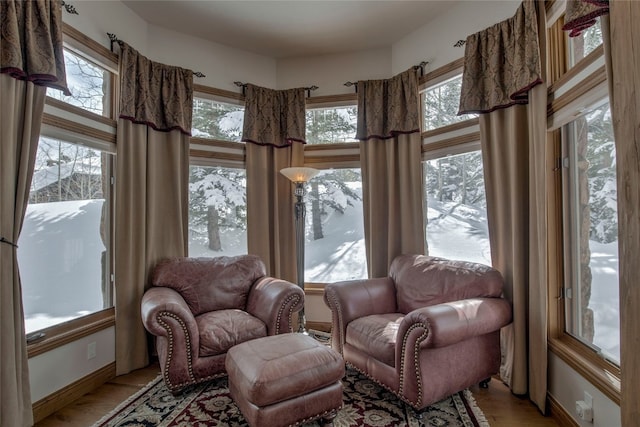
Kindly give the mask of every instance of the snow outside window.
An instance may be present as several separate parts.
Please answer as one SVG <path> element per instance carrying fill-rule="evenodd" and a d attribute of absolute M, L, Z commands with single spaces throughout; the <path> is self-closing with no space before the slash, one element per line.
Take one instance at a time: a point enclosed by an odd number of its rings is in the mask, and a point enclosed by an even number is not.
<path fill-rule="evenodd" d="M 49 138 L 41 137 L 39 143 L 25 220 L 18 244 L 18 261 L 20 269 L 26 331 L 28 333 L 102 310 L 111 306 L 112 297 L 108 256 L 109 216 L 109 185 L 106 177 L 110 176 L 110 155 L 95 149 Z"/>
<path fill-rule="evenodd" d="M 357 106 L 348 106 L 346 107 L 338 107 L 306 109 L 306 143 L 311 144 L 341 143 L 352 142 L 359 142 L 355 139 L 357 128 Z"/>
<path fill-rule="evenodd" d="M 244 117 L 244 106 L 236 105 L 228 103 L 200 98 L 194 98 L 193 104 L 192 127 L 192 136 L 196 137 L 236 142 L 240 142 L 242 136 Z"/>
<path fill-rule="evenodd" d="M 467 120 L 478 116 L 471 114 L 458 115 L 461 85 L 462 83 L 462 73 L 436 85 L 430 87 L 422 93 L 423 119 L 423 130 L 426 131 L 435 129 L 440 127 Z"/>
<path fill-rule="evenodd" d="M 105 116 L 109 116 L 110 94 L 110 73 L 87 59 L 66 49 L 64 49 L 64 56 L 68 88 L 73 95 L 69 96 L 64 95 L 61 90 L 47 88 L 47 96 L 57 99 L 91 112 Z"/>
<path fill-rule="evenodd" d="M 461 154 L 447 156 L 423 162 L 423 175 L 425 180 L 426 220 L 426 234 L 429 255 L 451 259 L 468 261 L 491 265 L 491 254 L 486 212 L 486 202 L 481 151 L 478 150 Z"/>
<path fill-rule="evenodd" d="M 341 169 L 323 170 L 307 184 L 306 206 L 305 282 L 324 283 L 346 280 L 367 278 L 367 271 L 364 234 L 362 195 L 362 181 L 360 169 Z"/>
<path fill-rule="evenodd" d="M 246 174 L 244 169 L 215 166 L 204 166 L 190 165 L 189 196 L 189 255 L 193 257 L 209 257 L 238 255 L 247 253 Z"/>
<path fill-rule="evenodd" d="M 620 361 L 619 275 L 618 252 L 618 234 L 616 158 L 610 107 L 607 103 L 584 114 L 566 127 L 563 140 L 563 189 L 565 273 L 564 283 L 565 309 L 565 330 L 618 365 Z"/>

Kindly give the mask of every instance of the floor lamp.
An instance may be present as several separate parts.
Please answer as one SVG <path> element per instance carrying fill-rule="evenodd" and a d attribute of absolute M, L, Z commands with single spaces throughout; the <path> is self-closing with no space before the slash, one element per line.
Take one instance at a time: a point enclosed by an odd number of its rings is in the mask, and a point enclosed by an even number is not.
<path fill-rule="evenodd" d="M 303 199 L 305 192 L 305 183 L 318 174 L 318 170 L 306 167 L 292 167 L 282 169 L 280 172 L 295 184 L 294 194 L 297 198 L 294 206 L 295 220 L 296 251 L 297 269 L 297 285 L 304 291 L 305 287 L 304 280 L 304 262 L 305 236 L 304 232 L 305 226 L 305 205 Z M 304 304 L 299 313 L 299 327 L 298 332 L 307 334 Z"/>

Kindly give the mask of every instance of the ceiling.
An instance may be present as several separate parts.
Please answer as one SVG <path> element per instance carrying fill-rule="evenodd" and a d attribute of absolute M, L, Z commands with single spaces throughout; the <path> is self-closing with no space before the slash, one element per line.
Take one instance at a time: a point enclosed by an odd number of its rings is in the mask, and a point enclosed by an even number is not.
<path fill-rule="evenodd" d="M 247 1 L 243 0 L 185 1 L 160 1 L 124 0 L 124 4 L 149 23 L 231 47 L 275 58 L 283 58 L 303 56 L 313 56 L 388 47 L 436 17 L 440 13 L 456 4 L 459 0 L 427 0 L 423 1 L 385 0 L 366 1 L 362 0 L 331 0 Z"/>

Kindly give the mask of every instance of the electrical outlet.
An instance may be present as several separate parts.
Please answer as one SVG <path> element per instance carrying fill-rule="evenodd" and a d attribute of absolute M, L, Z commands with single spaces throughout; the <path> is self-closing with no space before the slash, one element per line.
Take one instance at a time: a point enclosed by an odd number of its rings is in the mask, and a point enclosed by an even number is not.
<path fill-rule="evenodd" d="M 584 401 L 589 407 L 593 408 L 593 399 L 591 395 L 588 392 L 584 391 Z"/>
<path fill-rule="evenodd" d="M 87 361 L 96 357 L 96 342 L 92 342 L 88 344 L 87 349 Z"/>

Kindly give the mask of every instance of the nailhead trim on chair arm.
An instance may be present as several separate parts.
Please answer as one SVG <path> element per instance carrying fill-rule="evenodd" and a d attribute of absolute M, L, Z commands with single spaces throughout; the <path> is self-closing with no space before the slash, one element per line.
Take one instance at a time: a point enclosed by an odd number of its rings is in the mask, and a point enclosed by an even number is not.
<path fill-rule="evenodd" d="M 192 355 L 190 337 L 186 325 L 182 319 L 173 313 L 163 311 L 158 313 L 157 318 L 158 323 L 166 329 L 168 337 L 168 352 L 165 364 L 164 375 L 165 383 L 170 390 L 176 390 L 185 385 L 195 382 L 195 377 L 193 373 L 192 360 Z M 173 332 L 169 324 L 164 319 L 164 317 L 170 317 L 177 321 L 180 325 L 185 335 L 187 349 L 187 364 L 190 380 L 185 383 L 179 384 L 172 384 L 168 374 L 171 361 L 173 356 L 174 342 Z"/>
<path fill-rule="evenodd" d="M 412 402 L 403 397 L 403 399 L 411 404 L 415 407 L 419 406 L 422 399 L 422 383 L 420 378 L 419 357 L 420 346 L 421 342 L 425 340 L 430 332 L 428 326 L 423 323 L 413 323 L 408 329 L 403 337 L 399 377 L 399 393 L 403 395 L 404 381 L 405 359 L 408 337 L 412 331 L 418 328 L 424 328 L 424 333 L 417 338 L 414 347 L 414 364 L 416 379 L 418 387 L 418 398 L 416 403 Z"/>
<path fill-rule="evenodd" d="M 292 327 L 292 321 L 293 309 L 297 304 L 300 300 L 300 296 L 293 294 L 286 298 L 282 305 L 280 307 L 278 311 L 276 322 L 275 333 L 276 335 L 280 334 L 280 323 L 282 318 L 282 314 L 285 308 L 293 299 L 297 300 L 293 302 L 289 305 L 288 322 L 290 331 Z"/>

